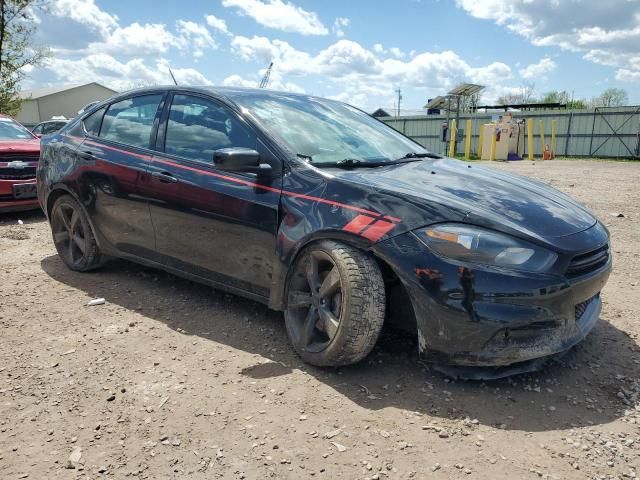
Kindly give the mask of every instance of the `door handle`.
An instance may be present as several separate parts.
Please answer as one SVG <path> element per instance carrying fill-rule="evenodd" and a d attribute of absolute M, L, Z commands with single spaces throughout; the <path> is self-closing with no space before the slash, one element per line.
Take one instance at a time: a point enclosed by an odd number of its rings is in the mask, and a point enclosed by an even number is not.
<path fill-rule="evenodd" d="M 78 155 L 83 159 L 88 161 L 92 161 L 97 159 L 93 152 L 89 151 L 83 151 L 78 153 Z"/>
<path fill-rule="evenodd" d="M 159 182 L 168 183 L 177 183 L 178 179 L 171 174 L 167 172 L 152 172 L 151 176 L 157 178 L 161 181 Z"/>

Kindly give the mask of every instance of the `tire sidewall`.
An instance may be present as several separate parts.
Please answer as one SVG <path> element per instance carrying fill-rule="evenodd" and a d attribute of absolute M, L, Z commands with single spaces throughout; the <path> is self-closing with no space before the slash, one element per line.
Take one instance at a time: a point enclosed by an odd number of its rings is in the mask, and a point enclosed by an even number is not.
<path fill-rule="evenodd" d="M 332 340 L 326 348 L 319 352 L 313 352 L 300 348 L 294 341 L 288 317 L 288 306 L 285 310 L 285 325 L 289 339 L 298 354 L 306 361 L 314 365 L 321 366 L 331 365 L 334 359 L 338 358 L 348 342 L 348 332 L 352 322 L 351 308 L 352 290 L 353 287 L 345 270 L 345 266 L 341 259 L 336 257 L 331 248 L 327 247 L 325 242 L 323 242 L 309 247 L 298 257 L 294 263 L 292 271 L 292 275 L 296 272 L 301 262 L 307 264 L 312 251 L 321 251 L 330 257 L 338 269 L 340 276 L 342 293 L 341 316 L 337 332 Z M 290 283 L 290 278 L 287 283 L 286 298 L 288 298 Z"/>
<path fill-rule="evenodd" d="M 57 248 L 54 241 L 58 254 L 68 268 L 80 271 L 86 270 L 92 268 L 91 260 L 97 253 L 97 248 L 92 229 L 85 212 L 81 205 L 70 195 L 65 195 L 56 200 L 52 209 L 52 219 L 57 217 L 57 210 L 63 205 L 67 205 L 74 208 L 78 212 L 85 236 L 86 246 L 87 251 L 83 256 L 82 261 L 75 264 L 70 264 L 65 256 Z"/>

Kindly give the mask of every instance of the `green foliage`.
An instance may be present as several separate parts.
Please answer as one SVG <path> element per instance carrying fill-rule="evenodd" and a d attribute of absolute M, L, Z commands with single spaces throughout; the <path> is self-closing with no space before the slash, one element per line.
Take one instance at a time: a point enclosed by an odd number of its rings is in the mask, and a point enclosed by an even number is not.
<path fill-rule="evenodd" d="M 623 89 L 617 88 L 609 88 L 603 92 L 600 96 L 593 99 L 593 106 L 598 107 L 617 107 L 622 106 L 628 103 L 629 99 L 627 92 Z"/>
<path fill-rule="evenodd" d="M 0 112 L 14 116 L 19 110 L 21 101 L 18 97 L 19 85 L 30 69 L 41 64 L 48 54 L 47 50 L 33 44 L 36 22 L 32 15 L 32 11 L 43 7 L 43 2 L 38 0 L 0 0 Z"/>

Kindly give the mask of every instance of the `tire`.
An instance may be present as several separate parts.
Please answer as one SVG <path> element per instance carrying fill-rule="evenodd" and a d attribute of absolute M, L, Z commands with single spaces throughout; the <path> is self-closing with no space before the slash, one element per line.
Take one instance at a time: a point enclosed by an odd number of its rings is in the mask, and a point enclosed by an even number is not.
<path fill-rule="evenodd" d="M 296 352 L 304 361 L 317 366 L 342 366 L 358 362 L 368 355 L 378 339 L 385 318 L 385 289 L 381 273 L 375 260 L 365 253 L 347 245 L 333 241 L 323 241 L 306 248 L 295 261 L 287 285 L 285 323 L 288 336 Z"/>
<path fill-rule="evenodd" d="M 59 255 L 67 267 L 72 270 L 82 272 L 93 270 L 102 264 L 102 257 L 86 214 L 78 202 L 68 194 L 57 199 L 51 211 L 51 227 L 54 244 Z"/>

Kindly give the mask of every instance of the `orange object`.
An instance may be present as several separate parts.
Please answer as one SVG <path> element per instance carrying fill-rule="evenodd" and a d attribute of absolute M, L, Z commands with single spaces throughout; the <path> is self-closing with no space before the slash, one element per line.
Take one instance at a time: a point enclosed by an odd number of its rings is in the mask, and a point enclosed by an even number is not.
<path fill-rule="evenodd" d="M 550 148 L 549 144 L 545 144 L 545 148 L 543 154 L 543 160 L 550 160 L 555 158 L 555 156 L 554 152 L 551 151 Z"/>

